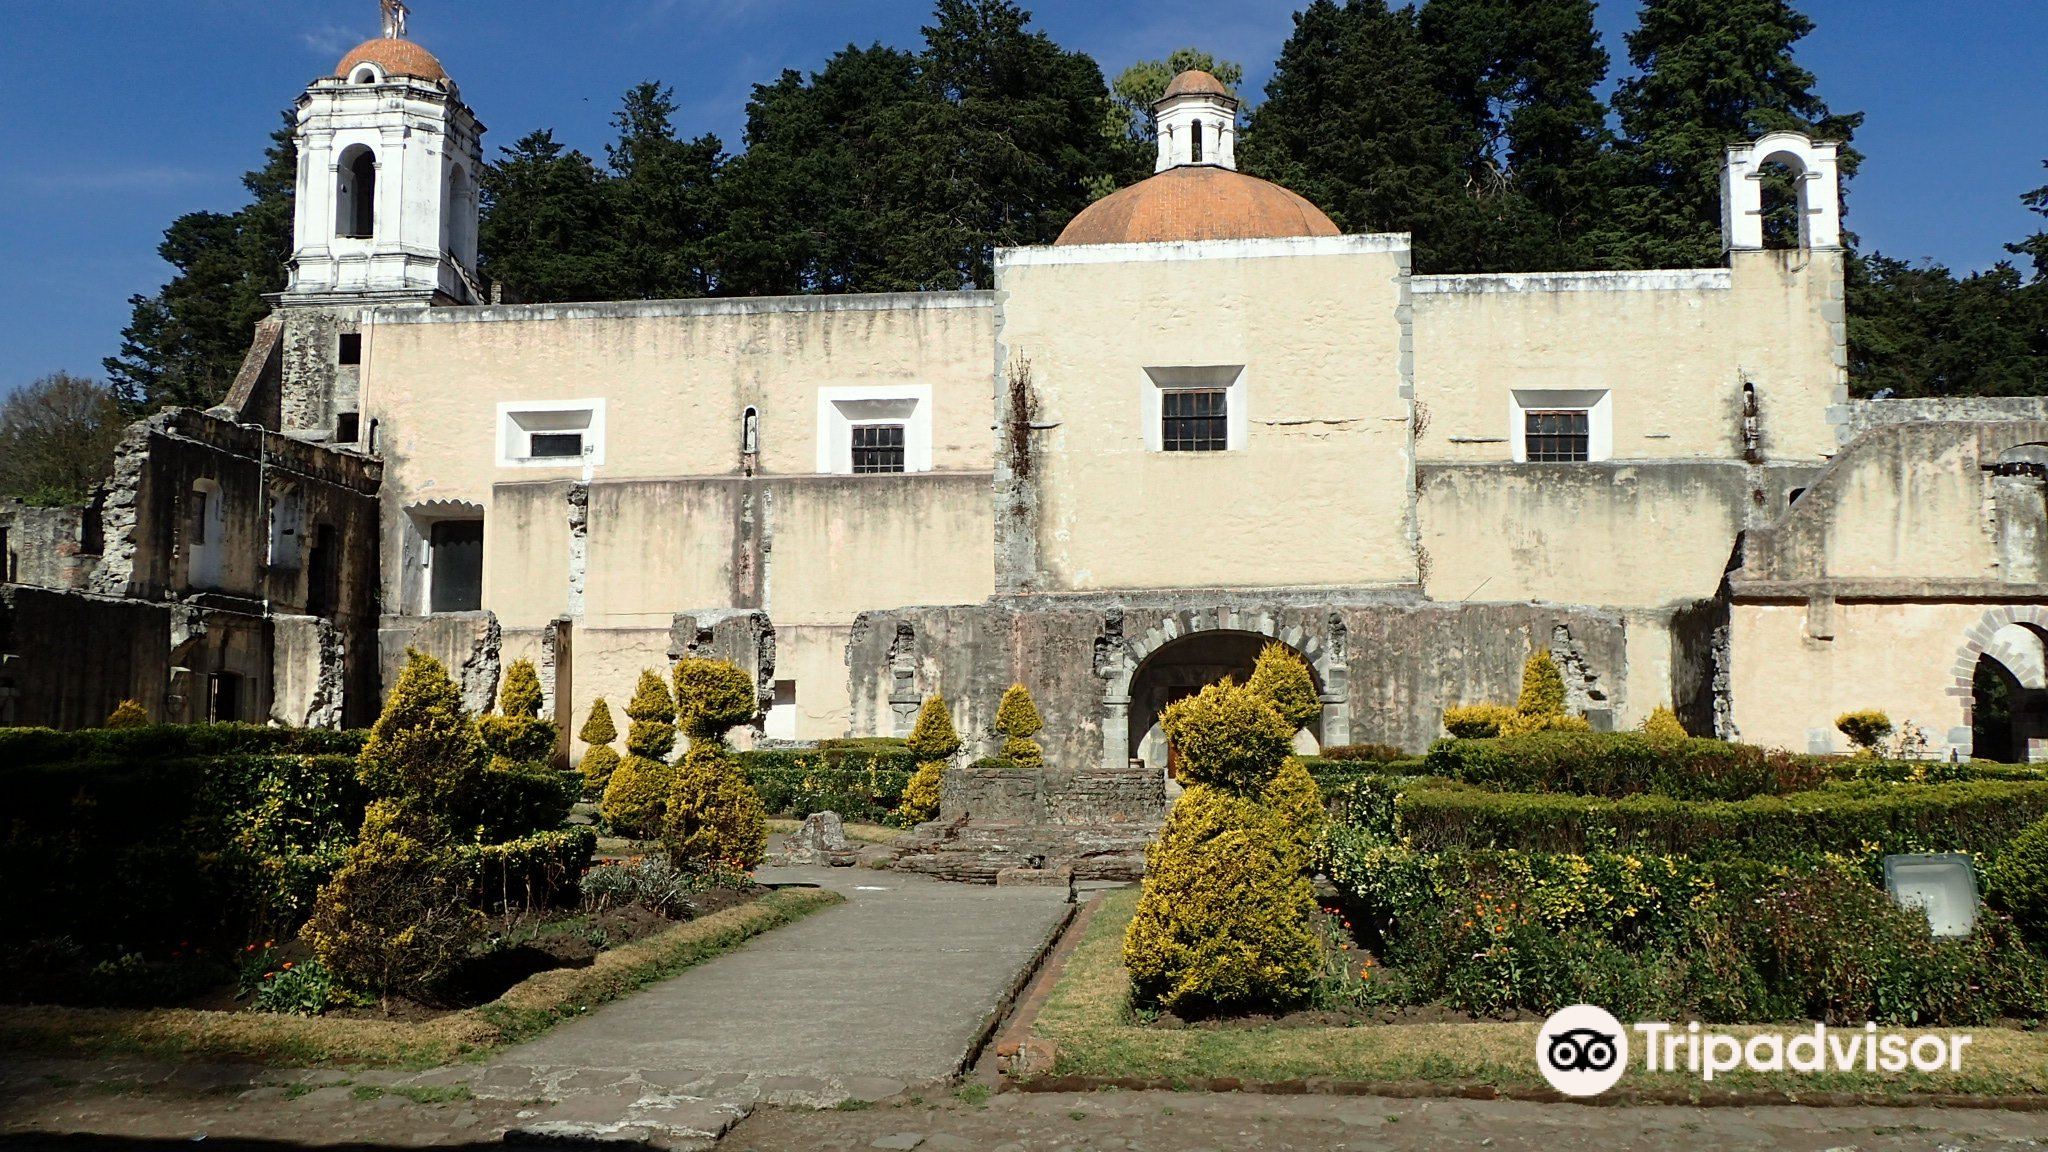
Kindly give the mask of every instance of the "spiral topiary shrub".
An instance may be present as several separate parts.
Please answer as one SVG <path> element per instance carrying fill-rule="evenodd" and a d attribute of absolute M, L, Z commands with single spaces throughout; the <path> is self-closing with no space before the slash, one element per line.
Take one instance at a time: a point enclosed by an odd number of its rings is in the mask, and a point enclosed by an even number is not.
<path fill-rule="evenodd" d="M 1322 964 L 1321 944 L 1311 924 L 1317 906 L 1298 851 L 1267 806 L 1207 784 L 1187 787 L 1169 813 L 1158 839 L 1148 848 L 1144 892 L 1125 937 L 1124 956 L 1135 1001 L 1189 1017 L 1279 1009 L 1297 1005 L 1309 997 Z"/>
<path fill-rule="evenodd" d="M 676 777 L 667 759 L 674 747 L 676 707 L 661 676 L 650 669 L 641 673 L 634 697 L 625 710 L 630 720 L 627 741 L 628 754 L 612 773 L 600 804 L 600 814 L 607 826 L 620 835 L 642 839 L 659 836 L 667 798 Z"/>
<path fill-rule="evenodd" d="M 914 824 L 936 819 L 940 811 L 943 777 L 951 759 L 959 750 L 961 742 L 943 697 L 933 696 L 925 701 L 905 747 L 918 758 L 917 767 L 904 789 L 897 811 L 897 818 L 901 823 Z"/>
<path fill-rule="evenodd" d="M 1323 707 L 1312 676 L 1306 664 L 1289 648 L 1277 641 L 1264 646 L 1246 683 L 1247 688 L 1267 700 L 1282 717 L 1297 730 L 1308 727 L 1321 715 Z"/>
<path fill-rule="evenodd" d="M 1031 738 L 1044 727 L 1042 719 L 1028 688 L 1020 683 L 1011 686 L 999 701 L 994 727 L 1002 739 L 999 756 L 1027 767 L 1037 767 L 1043 763 L 1043 748 Z"/>
<path fill-rule="evenodd" d="M 673 671 L 678 719 L 690 736 L 690 747 L 673 775 L 662 824 L 664 848 L 677 867 L 700 867 L 717 864 L 752 870 L 763 858 L 766 838 L 765 812 L 758 796 L 726 745 L 725 734 L 733 727 L 751 721 L 759 711 L 754 678 L 730 662 L 691 658 L 678 662 Z"/>
<path fill-rule="evenodd" d="M 618 735 L 608 703 L 602 696 L 594 701 L 590 712 L 578 735 L 589 747 L 578 765 L 584 779 L 585 794 L 601 796 L 620 760 L 619 754 L 609 745 Z"/>
<path fill-rule="evenodd" d="M 1178 756 L 1180 778 L 1191 783 L 1211 784 L 1242 796 L 1260 796 L 1290 752 L 1295 729 L 1261 696 L 1247 688 L 1224 681 L 1168 705 L 1161 721 Z"/>

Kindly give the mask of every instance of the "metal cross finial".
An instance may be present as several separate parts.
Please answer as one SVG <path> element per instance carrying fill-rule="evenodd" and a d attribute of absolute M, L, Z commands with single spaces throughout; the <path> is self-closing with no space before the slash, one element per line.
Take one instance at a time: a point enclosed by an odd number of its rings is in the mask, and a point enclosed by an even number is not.
<path fill-rule="evenodd" d="M 403 38 L 406 34 L 406 22 L 409 9 L 403 0 L 380 0 L 383 24 L 383 35 L 387 38 Z"/>

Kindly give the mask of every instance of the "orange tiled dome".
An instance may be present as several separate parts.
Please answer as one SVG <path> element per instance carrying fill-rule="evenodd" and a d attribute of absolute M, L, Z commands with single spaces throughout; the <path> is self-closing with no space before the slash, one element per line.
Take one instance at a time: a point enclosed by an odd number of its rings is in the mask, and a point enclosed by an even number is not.
<path fill-rule="evenodd" d="M 1210 95 L 1234 98 L 1229 89 L 1215 76 L 1205 70 L 1192 69 L 1182 72 L 1173 77 L 1161 98 L 1163 100 L 1186 95 Z"/>
<path fill-rule="evenodd" d="M 1075 216 L 1056 240 L 1055 245 L 1079 245 L 1339 235 L 1336 225 L 1308 200 L 1277 184 L 1214 165 L 1187 165 L 1166 170 L 1094 203 Z"/>
<path fill-rule="evenodd" d="M 442 64 L 429 51 L 406 39 L 377 38 L 364 42 L 342 58 L 334 73 L 337 77 L 346 78 L 358 65 L 366 62 L 376 64 L 386 75 L 414 77 L 435 81 L 447 81 L 449 76 Z"/>

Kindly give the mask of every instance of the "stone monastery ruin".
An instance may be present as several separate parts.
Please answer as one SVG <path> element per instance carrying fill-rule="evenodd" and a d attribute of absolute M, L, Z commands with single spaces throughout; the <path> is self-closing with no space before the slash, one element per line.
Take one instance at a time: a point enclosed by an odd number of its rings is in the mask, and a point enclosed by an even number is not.
<path fill-rule="evenodd" d="M 1600 728 L 1628 727 L 1668 704 L 1691 730 L 1805 751 L 1842 750 L 1836 714 L 1876 707 L 1925 731 L 1933 755 L 1972 755 L 1975 670 L 1990 658 L 2016 686 L 2008 759 L 2044 753 L 2048 407 L 2029 401 L 1850 401 L 1846 387 L 1844 270 L 1836 146 L 1785 133 L 1728 148 L 1724 178 L 1725 266 L 1674 271 L 1414 276 L 1407 234 L 1344 235 L 1302 196 L 1234 170 L 1237 100 L 1214 76 L 1183 72 L 1160 100 L 1157 174 L 1094 203 L 1050 246 L 998 250 L 992 291 L 539 305 L 494 302 L 475 272 L 483 128 L 433 54 L 393 34 L 361 44 L 301 96 L 293 273 L 220 407 L 163 412 L 129 429 L 110 483 L 83 508 L 0 507 L 0 723 L 83 727 L 133 697 L 157 720 L 367 725 L 410 646 L 440 656 L 482 708 L 509 660 L 535 659 L 570 763 L 591 700 L 628 698 L 638 671 L 690 653 L 730 658 L 758 677 L 761 742 L 907 733 L 922 698 L 944 695 L 974 751 L 1010 683 L 1028 684 L 1045 716 L 1046 777 L 1014 788 L 1061 819 L 1150 803 L 1168 765 L 1160 709 L 1280 641 L 1307 659 L 1326 707 L 1303 741 L 1427 746 L 1447 705 L 1513 697 L 1525 657 L 1546 647 L 1567 673 L 1571 708 Z M 1799 245 L 1765 248 L 1761 173 L 1773 164 L 1797 175 Z"/>

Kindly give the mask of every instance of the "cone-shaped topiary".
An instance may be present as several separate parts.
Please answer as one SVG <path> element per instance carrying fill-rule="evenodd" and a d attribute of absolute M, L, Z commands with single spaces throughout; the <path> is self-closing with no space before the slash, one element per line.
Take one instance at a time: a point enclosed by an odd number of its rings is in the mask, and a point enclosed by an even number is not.
<path fill-rule="evenodd" d="M 629 752 L 611 772 L 599 805 L 600 814 L 606 826 L 615 834 L 634 839 L 654 839 L 660 836 L 668 796 L 675 784 L 675 767 L 664 761 Z"/>
<path fill-rule="evenodd" d="M 358 841 L 347 853 L 343 864 L 316 896 L 312 914 L 301 933 L 323 963 L 346 985 L 376 992 L 387 1000 L 393 992 L 417 994 L 429 991 L 466 959 L 482 928 L 482 916 L 466 904 L 466 888 L 452 851 L 429 844 L 433 822 L 386 798 L 369 805 Z"/>
<path fill-rule="evenodd" d="M 585 780 L 585 790 L 587 795 L 601 795 L 620 761 L 619 754 L 609 745 L 618 735 L 607 701 L 602 697 L 597 697 L 578 735 L 589 746 L 578 766 Z"/>
<path fill-rule="evenodd" d="M 1660 742 L 1671 742 L 1682 741 L 1688 738 L 1688 734 L 1672 709 L 1666 706 L 1657 706 L 1642 723 L 1641 731 L 1649 739 Z"/>
<path fill-rule="evenodd" d="M 499 714 L 510 717 L 538 718 L 544 702 L 542 686 L 535 667 L 531 660 L 521 659 L 515 661 L 507 668 L 498 701 Z"/>
<path fill-rule="evenodd" d="M 693 739 L 706 736 L 720 738 L 732 728 L 751 721 L 759 712 L 759 699 L 754 678 L 729 661 L 686 657 L 675 665 L 673 671 L 677 726 Z"/>
<path fill-rule="evenodd" d="M 935 819 L 939 813 L 944 775 L 950 760 L 959 750 L 961 742 L 944 699 L 934 695 L 924 702 L 913 730 L 906 742 L 907 749 L 918 758 L 916 770 L 906 784 L 896 812 L 901 823 L 914 824 Z"/>
<path fill-rule="evenodd" d="M 1293 841 L 1281 832 L 1269 807 L 1206 784 L 1189 786 L 1170 811 L 1157 841 L 1148 847 L 1144 891 L 1125 937 L 1124 954 L 1135 1001 L 1189 1016 L 1287 1008 L 1309 996 L 1322 964 L 1321 944 L 1313 930 L 1314 896 Z"/>
<path fill-rule="evenodd" d="M 1240 796 L 1258 798 L 1290 752 L 1294 730 L 1262 696 L 1226 680 L 1167 706 L 1161 720 L 1178 756 L 1180 777 L 1190 783 L 1215 785 Z"/>
<path fill-rule="evenodd" d="M 1323 707 L 1312 676 L 1306 664 L 1289 647 L 1273 641 L 1264 647 L 1245 686 L 1266 699 L 1282 717 L 1297 730 L 1308 727 L 1320 716 Z"/>
<path fill-rule="evenodd" d="M 146 710 L 139 701 L 132 699 L 123 699 L 109 715 L 103 726 L 112 729 L 143 727 L 149 725 L 149 718 Z"/>
<path fill-rule="evenodd" d="M 765 811 L 757 794 L 723 743 L 710 737 L 694 740 L 677 767 L 667 800 L 663 829 L 663 843 L 672 863 L 680 868 L 697 868 L 720 863 L 748 871 L 760 864 L 764 854 L 766 835 Z"/>
<path fill-rule="evenodd" d="M 373 797 L 392 799 L 410 812 L 446 819 L 449 814 L 467 811 L 474 807 L 485 764 L 484 750 L 472 721 L 464 710 L 460 692 L 438 659 L 409 650 L 408 661 L 357 759 L 357 775 Z"/>
<path fill-rule="evenodd" d="M 675 705 L 660 675 L 651 670 L 643 670 L 638 682 L 635 694 L 625 710 L 630 720 L 627 741 L 628 753 L 649 759 L 665 761 L 673 750 L 675 737 Z"/>
<path fill-rule="evenodd" d="M 1561 715 L 1565 713 L 1566 695 L 1563 677 L 1550 653 L 1546 650 L 1538 650 L 1530 656 L 1524 666 L 1521 690 L 1515 710 L 1525 716 Z"/>
<path fill-rule="evenodd" d="M 1027 766 L 1037 766 L 1043 762 L 1043 748 L 1030 738 L 1043 728 L 1043 721 L 1028 689 L 1019 682 L 1011 686 L 1000 700 L 995 719 L 995 731 L 1004 738 L 999 749 L 1002 757 Z"/>
<path fill-rule="evenodd" d="M 1289 839 L 1305 866 L 1311 865 L 1327 833 L 1330 821 L 1320 789 L 1300 758 L 1289 756 L 1264 790 L 1263 800 L 1273 811 L 1283 835 Z"/>

